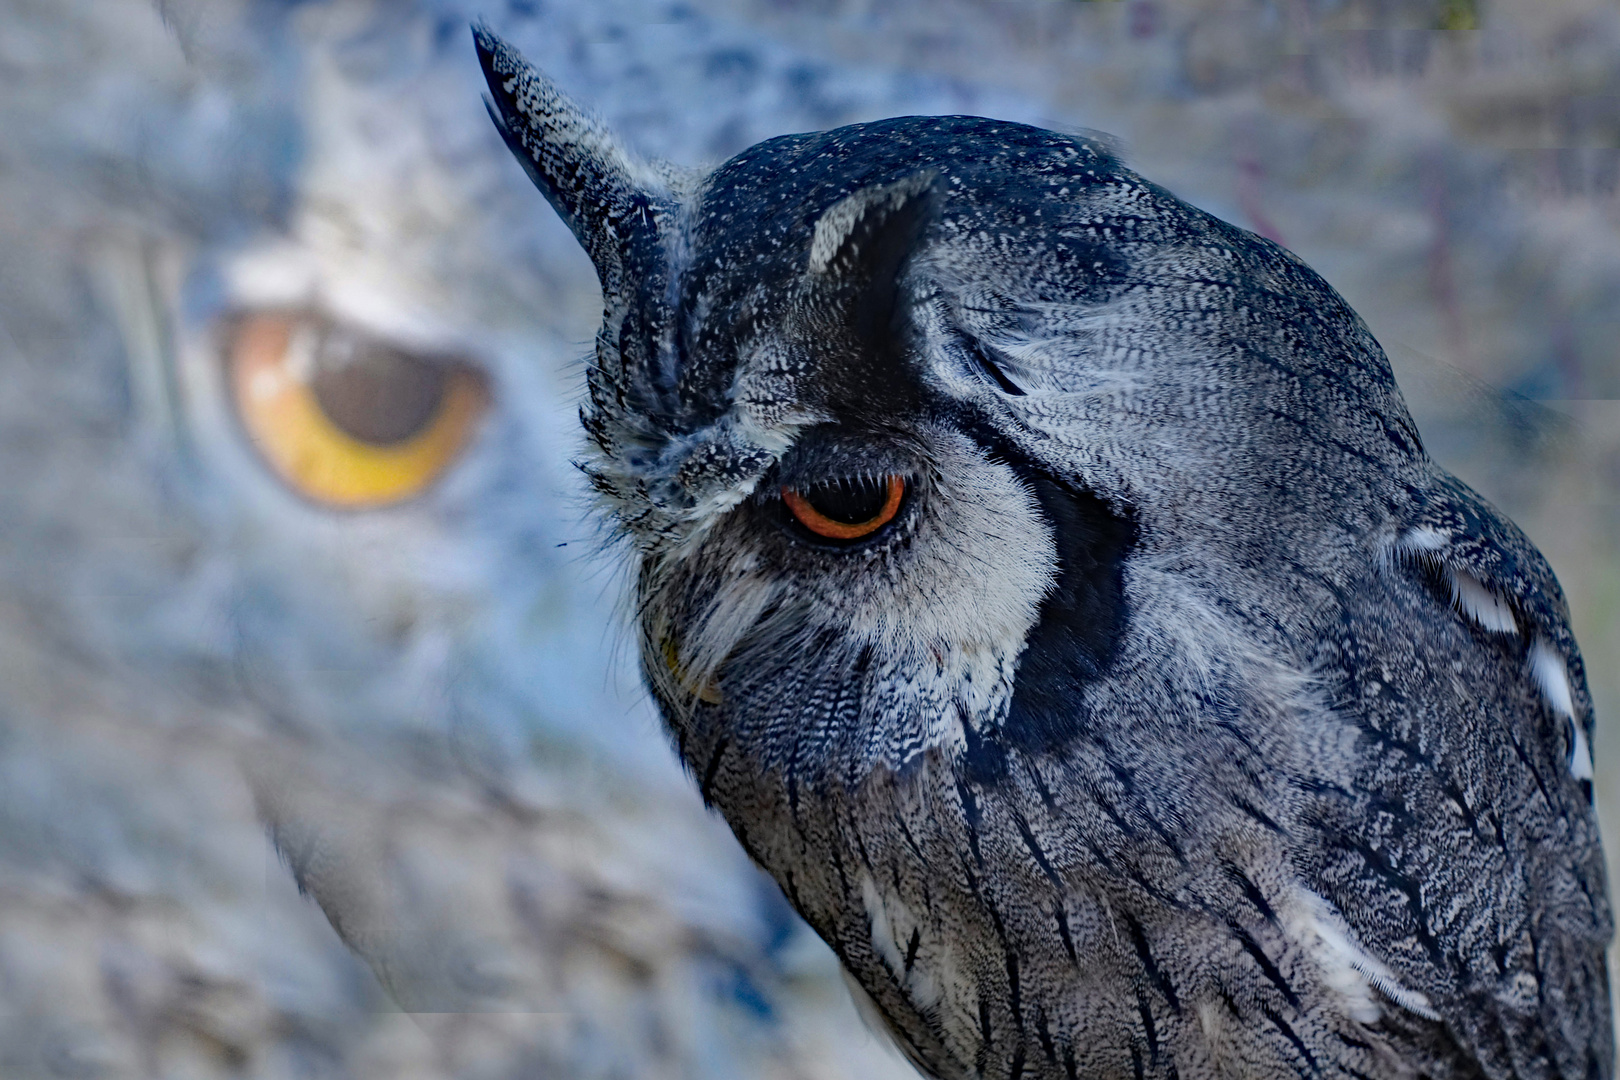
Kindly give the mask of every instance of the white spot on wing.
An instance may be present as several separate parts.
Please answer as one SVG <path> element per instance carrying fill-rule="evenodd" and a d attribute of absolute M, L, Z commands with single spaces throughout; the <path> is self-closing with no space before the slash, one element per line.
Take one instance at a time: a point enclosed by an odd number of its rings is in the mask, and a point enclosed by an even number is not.
<path fill-rule="evenodd" d="M 1435 530 L 1427 527 L 1419 527 L 1409 531 L 1402 540 L 1401 546 L 1411 551 L 1424 552 L 1438 551 L 1446 545 L 1446 540 L 1444 536 Z"/>
<path fill-rule="evenodd" d="M 868 914 L 871 928 L 871 944 L 893 973 L 902 973 L 904 959 L 889 914 L 888 906 L 880 894 L 875 881 L 869 874 L 863 874 L 860 881 L 863 904 Z"/>
<path fill-rule="evenodd" d="M 1375 989 L 1385 998 L 1410 1012 L 1429 1020 L 1441 1019 L 1426 995 L 1404 986 L 1387 966 L 1361 949 L 1354 941 L 1347 925 L 1327 901 L 1309 890 L 1301 888 L 1285 914 L 1285 930 L 1319 965 L 1325 985 L 1338 992 L 1348 1014 L 1361 1023 L 1375 1023 L 1380 1019 L 1381 1010 L 1371 991 Z"/>
<path fill-rule="evenodd" d="M 1447 564 L 1437 554 L 1450 543 L 1445 535 L 1431 528 L 1421 527 L 1409 530 L 1385 552 L 1400 556 L 1415 556 L 1432 566 L 1437 564 L 1444 572 L 1453 603 L 1459 612 L 1489 632 L 1517 635 L 1520 631 L 1511 606 L 1502 596 L 1483 581 L 1464 570 Z M 1585 731 L 1575 714 L 1572 688 L 1564 659 L 1544 636 L 1537 636 L 1530 650 L 1531 674 L 1544 699 L 1552 710 L 1564 718 L 1571 728 L 1570 775 L 1579 781 L 1590 781 L 1594 771 L 1591 748 Z"/>
<path fill-rule="evenodd" d="M 1562 658 L 1545 638 L 1538 637 L 1532 647 L 1530 658 L 1533 675 L 1543 695 L 1552 709 L 1565 717 L 1574 718 L 1573 700 L 1566 667 Z"/>
<path fill-rule="evenodd" d="M 1579 724 L 1572 721 L 1574 736 L 1570 769 L 1572 777 L 1581 781 L 1592 781 L 1594 773 L 1594 764 L 1591 750 L 1583 728 Z"/>
<path fill-rule="evenodd" d="M 1453 606 L 1462 614 L 1489 632 L 1515 634 L 1519 633 L 1517 622 L 1510 604 L 1497 592 L 1480 579 L 1467 571 L 1448 564 L 1436 555 L 1449 545 L 1448 537 L 1431 528 L 1422 527 L 1409 530 L 1394 546 L 1395 555 L 1418 556 L 1420 560 L 1443 570 Z"/>
<path fill-rule="evenodd" d="M 1572 690 L 1566 665 L 1561 655 L 1544 637 L 1538 637 L 1532 647 L 1530 657 L 1532 675 L 1549 706 L 1568 721 L 1573 732 L 1571 757 L 1569 765 L 1571 776 L 1578 780 L 1591 780 L 1593 776 L 1593 761 L 1590 747 L 1584 729 L 1575 716 Z"/>
<path fill-rule="evenodd" d="M 1518 634 L 1518 627 L 1511 608 L 1503 598 L 1473 575 L 1458 569 L 1446 568 L 1454 603 L 1461 612 L 1490 632 Z"/>
<path fill-rule="evenodd" d="M 863 873 L 860 879 L 862 902 L 868 914 L 871 928 L 871 944 L 897 981 L 906 987 L 914 1003 L 923 1008 L 930 1008 L 937 1004 L 943 995 L 943 989 L 930 964 L 914 964 L 910 972 L 906 970 L 906 951 L 913 933 L 919 931 L 919 924 L 911 910 L 897 896 L 882 890 L 872 875 Z"/>

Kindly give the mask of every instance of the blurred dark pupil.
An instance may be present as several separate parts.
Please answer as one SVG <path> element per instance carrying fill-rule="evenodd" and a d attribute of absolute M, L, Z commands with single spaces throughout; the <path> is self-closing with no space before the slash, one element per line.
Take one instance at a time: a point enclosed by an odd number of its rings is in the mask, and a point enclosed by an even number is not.
<path fill-rule="evenodd" d="M 356 439 L 369 444 L 384 445 L 402 442 L 422 432 L 432 420 L 444 394 L 448 371 L 443 364 L 428 361 L 383 344 L 362 341 L 339 331 L 325 335 L 310 386 L 323 411 L 340 429 Z"/>
<path fill-rule="evenodd" d="M 834 521 L 851 525 L 865 523 L 880 514 L 887 501 L 887 484 L 882 481 L 866 479 L 846 479 L 809 486 L 801 490 L 801 494 L 816 511 Z"/>

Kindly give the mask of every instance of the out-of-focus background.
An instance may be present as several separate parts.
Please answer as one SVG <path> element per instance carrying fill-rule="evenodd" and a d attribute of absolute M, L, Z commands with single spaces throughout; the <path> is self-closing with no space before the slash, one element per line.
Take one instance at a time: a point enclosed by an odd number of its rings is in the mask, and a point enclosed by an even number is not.
<path fill-rule="evenodd" d="M 9 1077 L 903 1077 L 910 1071 L 859 1026 L 831 959 L 697 800 L 644 702 L 622 627 L 621 583 L 569 459 L 598 300 L 592 268 L 511 160 L 484 114 L 467 23 L 480 14 L 648 155 L 711 164 L 767 136 L 904 113 L 967 112 L 1111 134 L 1138 170 L 1196 204 L 1289 246 L 1347 296 L 1387 349 L 1432 454 L 1520 522 L 1563 580 L 1599 707 L 1598 800 L 1620 805 L 1620 5 L 1613 0 L 1124 0 L 210 0 L 3 0 L 0 4 L 0 1074 Z"/>

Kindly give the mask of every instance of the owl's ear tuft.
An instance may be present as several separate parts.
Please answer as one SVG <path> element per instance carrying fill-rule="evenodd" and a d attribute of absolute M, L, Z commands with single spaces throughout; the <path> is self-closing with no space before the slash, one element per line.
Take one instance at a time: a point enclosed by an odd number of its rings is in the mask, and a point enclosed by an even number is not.
<path fill-rule="evenodd" d="M 853 328 L 862 339 L 874 339 L 885 330 L 894 309 L 896 278 L 923 230 L 936 212 L 938 200 L 938 174 L 930 169 L 890 183 L 859 189 L 831 206 L 816 222 L 809 253 L 808 270 L 816 287 L 845 295 L 850 306 L 847 314 Z"/>
<path fill-rule="evenodd" d="M 474 41 L 491 96 L 485 101 L 492 119 L 525 171 L 570 228 L 594 263 L 605 295 L 622 296 L 627 277 L 635 273 L 637 263 L 655 250 L 661 220 L 672 203 L 653 171 L 626 151 L 603 123 L 561 92 L 550 79 L 531 65 L 512 47 L 481 24 L 473 26 Z"/>

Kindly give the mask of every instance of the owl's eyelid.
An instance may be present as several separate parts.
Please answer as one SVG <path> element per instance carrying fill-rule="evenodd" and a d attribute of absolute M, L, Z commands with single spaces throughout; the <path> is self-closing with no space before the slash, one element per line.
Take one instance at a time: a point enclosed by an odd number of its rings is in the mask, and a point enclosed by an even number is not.
<path fill-rule="evenodd" d="M 324 345 L 330 350 L 335 342 L 358 354 L 360 347 L 381 347 L 397 352 L 415 361 L 438 367 L 467 369 L 486 377 L 491 373 L 485 353 L 467 342 L 452 340 L 442 335 L 431 337 L 408 332 L 403 333 L 380 327 L 373 321 L 352 318 L 342 309 L 316 301 L 236 304 L 224 311 L 217 322 L 227 335 L 246 321 L 266 317 L 283 319 L 293 325 L 309 346 Z"/>
<path fill-rule="evenodd" d="M 223 287 L 218 300 L 208 301 L 208 321 L 221 325 L 246 316 L 263 315 L 299 316 L 342 329 L 361 340 L 378 342 L 421 357 L 458 358 L 481 370 L 490 366 L 481 360 L 491 355 L 491 343 L 476 323 L 442 318 L 420 303 L 407 276 L 396 277 L 385 266 L 379 275 L 354 275 L 346 262 L 336 261 L 300 242 L 284 238 L 251 244 L 226 258 L 206 280 Z"/>
<path fill-rule="evenodd" d="M 880 481 L 897 474 L 910 479 L 918 475 L 922 459 L 917 450 L 878 434 L 868 437 L 840 433 L 834 438 L 813 434 L 803 439 L 779 460 L 774 469 L 760 481 L 757 492 L 771 498 L 780 486 L 799 488 L 831 481 L 852 480 Z"/>
<path fill-rule="evenodd" d="M 846 471 L 829 472 L 797 479 L 779 486 L 793 489 L 802 493 L 808 493 L 811 489 L 839 485 L 849 486 L 865 484 L 884 486 L 892 477 L 898 476 L 906 483 L 910 483 L 910 472 L 906 470 L 886 469 L 858 469 Z"/>

